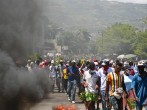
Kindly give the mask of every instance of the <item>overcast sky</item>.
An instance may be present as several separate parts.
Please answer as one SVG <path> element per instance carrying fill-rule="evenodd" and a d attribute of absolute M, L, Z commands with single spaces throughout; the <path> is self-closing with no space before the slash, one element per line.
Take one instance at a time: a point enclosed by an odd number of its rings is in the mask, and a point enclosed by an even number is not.
<path fill-rule="evenodd" d="M 147 0 L 107 0 L 110 1 L 115 1 L 124 2 L 137 3 L 143 4 L 147 4 Z"/>

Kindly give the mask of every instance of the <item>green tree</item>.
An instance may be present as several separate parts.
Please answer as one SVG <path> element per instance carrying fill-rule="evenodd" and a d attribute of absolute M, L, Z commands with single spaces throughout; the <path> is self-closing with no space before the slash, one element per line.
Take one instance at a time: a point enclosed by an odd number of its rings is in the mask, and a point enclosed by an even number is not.
<path fill-rule="evenodd" d="M 110 53 L 108 54 L 116 53 L 120 54 L 125 53 L 125 54 L 129 53 L 133 53 L 133 48 L 132 43 L 134 39 L 135 37 L 136 39 L 136 30 L 138 30 L 134 27 L 128 24 L 117 23 L 108 28 L 102 33 L 101 37 L 98 38 L 98 43 L 100 44 L 99 47 L 99 51 L 102 52 L 102 48 L 103 48 L 103 52 L 107 54 Z M 102 43 L 103 41 L 103 45 Z"/>
<path fill-rule="evenodd" d="M 138 31 L 137 34 L 136 40 L 135 38 L 133 45 L 134 47 L 134 53 L 142 58 L 146 58 L 147 56 L 147 31 L 143 31 L 142 33 L 142 31 Z M 146 17 L 143 21 L 143 23 L 147 24 L 147 19 Z"/>
<path fill-rule="evenodd" d="M 59 45 L 63 45 L 61 46 L 65 45 L 68 46 L 73 45 L 74 42 L 72 42 L 74 39 L 74 34 L 71 32 L 63 32 L 58 36 L 57 41 L 58 46 Z"/>
<path fill-rule="evenodd" d="M 76 32 L 65 32 L 61 33 L 57 39 L 57 44 L 62 46 L 64 45 L 68 46 L 69 51 L 73 54 L 88 53 L 91 49 L 89 45 L 92 43 L 90 43 L 90 39 L 91 35 L 86 31 L 84 30 L 80 30 Z"/>
<path fill-rule="evenodd" d="M 147 16 L 143 21 L 146 25 L 147 23 Z"/>
<path fill-rule="evenodd" d="M 78 51 L 77 49 L 78 53 L 89 53 L 90 51 L 90 45 L 89 47 L 90 43 L 90 38 L 92 37 L 88 31 L 83 29 L 78 30 L 75 34 L 75 37 L 77 44 L 78 49 L 77 47 Z"/>
<path fill-rule="evenodd" d="M 137 35 L 138 35 L 135 41 L 134 46 L 134 50 L 135 54 L 137 54 L 139 56 L 145 58 L 143 57 L 147 57 L 147 31 L 143 32 L 138 32 Z"/>

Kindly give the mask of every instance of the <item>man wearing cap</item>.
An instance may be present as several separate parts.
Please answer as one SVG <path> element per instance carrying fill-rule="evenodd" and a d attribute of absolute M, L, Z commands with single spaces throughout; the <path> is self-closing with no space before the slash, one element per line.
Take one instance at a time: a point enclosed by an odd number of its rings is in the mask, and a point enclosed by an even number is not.
<path fill-rule="evenodd" d="M 132 82 L 131 89 L 132 87 L 133 91 L 136 101 L 136 110 L 142 110 L 144 105 L 145 106 L 147 106 L 147 74 L 146 64 L 144 63 L 140 63 L 139 61 L 138 66 L 139 74 L 136 74 L 133 79 Z M 146 110 L 147 110 L 147 107 L 146 108 Z"/>
<path fill-rule="evenodd" d="M 67 90 L 68 98 L 69 102 L 71 100 L 72 103 L 75 103 L 75 96 L 76 92 L 77 80 L 77 76 L 79 75 L 79 71 L 77 67 L 76 66 L 76 62 L 74 59 L 71 63 L 71 66 L 68 67 L 68 86 Z"/>

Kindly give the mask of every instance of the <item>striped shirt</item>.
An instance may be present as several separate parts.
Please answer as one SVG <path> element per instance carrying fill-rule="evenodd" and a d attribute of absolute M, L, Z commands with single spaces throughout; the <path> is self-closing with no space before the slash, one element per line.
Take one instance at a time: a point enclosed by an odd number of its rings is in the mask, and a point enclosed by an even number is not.
<path fill-rule="evenodd" d="M 109 85 L 109 92 L 110 96 L 112 96 L 117 88 L 121 87 L 122 83 L 121 85 L 122 82 L 121 81 L 121 75 L 119 74 L 117 74 L 114 72 L 115 73 L 111 72 L 107 75 L 107 82 Z"/>

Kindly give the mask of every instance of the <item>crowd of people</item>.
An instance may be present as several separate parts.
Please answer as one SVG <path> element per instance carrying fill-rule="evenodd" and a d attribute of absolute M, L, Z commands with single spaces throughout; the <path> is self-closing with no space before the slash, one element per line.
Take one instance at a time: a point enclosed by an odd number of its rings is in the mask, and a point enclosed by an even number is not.
<path fill-rule="evenodd" d="M 108 110 L 113 108 L 115 110 L 133 110 L 131 109 L 142 110 L 144 106 L 147 109 L 147 62 L 139 62 L 135 63 L 132 61 L 123 61 L 116 60 L 116 61 L 108 59 L 105 59 L 101 61 L 97 60 L 98 59 L 88 60 L 82 59 L 78 61 L 74 60 L 67 61 L 63 60 L 56 61 L 52 59 L 53 60 L 43 60 L 39 62 L 37 66 L 40 68 L 45 69 L 48 71 L 48 76 L 53 80 L 52 91 L 50 92 L 54 92 L 55 85 L 57 86 L 59 94 L 61 92 L 62 92 L 66 93 L 68 100 L 72 103 L 76 103 L 76 93 L 78 93 L 78 95 L 85 105 L 85 109 L 88 110 L 92 110 L 99 109 L 99 104 L 101 101 L 102 105 L 102 109 L 104 110 Z M 26 66 L 29 71 L 31 72 L 36 67 L 35 64 L 37 63 L 30 61 L 32 60 L 28 60 L 28 62 Z"/>

